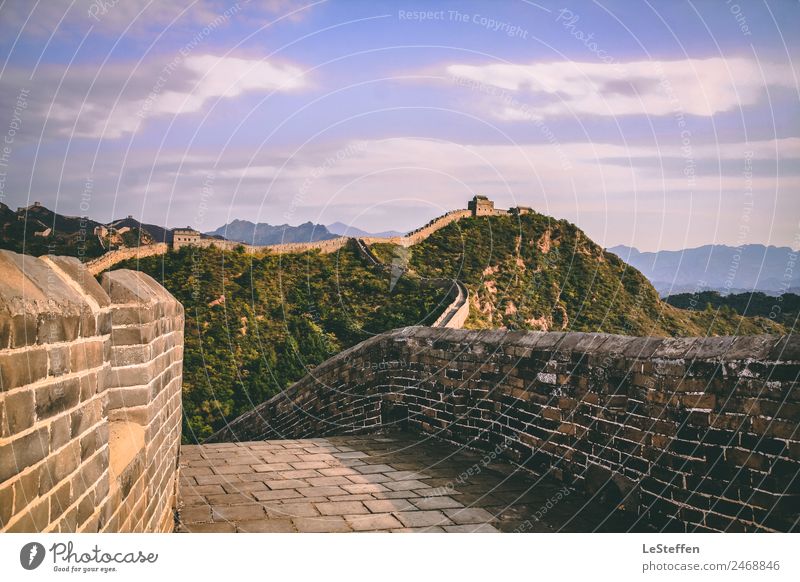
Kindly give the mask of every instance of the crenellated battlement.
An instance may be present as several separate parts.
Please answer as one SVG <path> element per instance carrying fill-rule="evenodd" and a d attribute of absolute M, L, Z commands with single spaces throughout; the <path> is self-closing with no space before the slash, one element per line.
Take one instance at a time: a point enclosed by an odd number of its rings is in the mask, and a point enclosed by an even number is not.
<path fill-rule="evenodd" d="M 158 532 L 173 531 L 181 431 L 181 397 L 184 313 L 182 305 L 147 274 L 126 270 L 105 272 L 101 285 L 76 258 L 48 256 L 36 258 L 0 250 L 0 510 L 0 530 L 12 532 L 46 531 L 51 532 Z"/>

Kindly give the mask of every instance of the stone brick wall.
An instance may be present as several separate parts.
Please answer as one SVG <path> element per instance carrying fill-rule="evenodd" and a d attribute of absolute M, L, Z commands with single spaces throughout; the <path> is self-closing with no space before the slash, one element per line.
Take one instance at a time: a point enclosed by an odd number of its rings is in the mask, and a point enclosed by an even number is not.
<path fill-rule="evenodd" d="M 790 531 L 800 512 L 800 391 L 796 388 L 800 366 L 800 341 L 795 337 L 762 336 L 703 338 L 639 338 L 600 334 L 448 330 L 412 327 L 377 336 L 328 360 L 295 385 L 237 420 L 210 440 L 291 438 L 365 432 L 397 425 L 474 448 L 492 450 L 500 444 L 504 456 L 536 472 L 548 472 L 578 488 L 613 498 L 618 504 L 659 528 L 680 531 Z"/>
<path fill-rule="evenodd" d="M 462 329 L 469 315 L 470 304 L 469 299 L 469 292 L 466 286 L 458 280 L 449 281 L 445 280 L 445 284 L 449 284 L 451 290 L 452 302 L 443 312 L 431 326 L 435 328 L 443 328 Z"/>
<path fill-rule="evenodd" d="M 101 256 L 86 263 L 86 267 L 92 275 L 97 275 L 111 268 L 116 264 L 125 260 L 142 258 L 155 255 L 160 255 L 165 254 L 168 250 L 168 245 L 165 243 L 157 243 L 149 245 L 143 245 L 136 247 L 124 248 L 111 251 Z"/>
<path fill-rule="evenodd" d="M 386 238 L 376 237 L 363 237 L 362 240 L 369 245 L 379 243 L 389 243 L 407 247 L 417 244 L 439 230 L 451 223 L 472 216 L 470 210 L 454 210 L 434 219 L 425 225 L 410 232 L 403 236 Z"/>
<path fill-rule="evenodd" d="M 318 250 L 324 254 L 334 253 L 346 245 L 350 239 L 349 237 L 338 237 L 332 239 L 310 242 L 289 243 L 252 247 L 257 251 L 268 251 L 275 254 L 298 253 L 305 252 L 311 250 Z"/>
<path fill-rule="evenodd" d="M 0 530 L 12 532 L 172 531 L 181 420 L 180 400 L 183 335 L 183 307 L 148 275 L 124 270 L 105 273 L 102 287 L 77 259 L 64 257 L 31 257 L 0 250 Z"/>

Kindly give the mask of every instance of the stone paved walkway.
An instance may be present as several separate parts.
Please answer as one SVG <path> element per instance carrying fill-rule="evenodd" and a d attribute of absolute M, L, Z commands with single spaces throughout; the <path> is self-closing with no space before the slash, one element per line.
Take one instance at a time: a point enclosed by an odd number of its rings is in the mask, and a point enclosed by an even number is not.
<path fill-rule="evenodd" d="M 632 525 L 617 511 L 608 520 L 609 508 L 599 506 L 551 478 L 538 479 L 507 464 L 494 461 L 487 464 L 486 456 L 418 435 L 394 434 L 182 446 L 178 532 L 382 532 L 625 531 Z"/>

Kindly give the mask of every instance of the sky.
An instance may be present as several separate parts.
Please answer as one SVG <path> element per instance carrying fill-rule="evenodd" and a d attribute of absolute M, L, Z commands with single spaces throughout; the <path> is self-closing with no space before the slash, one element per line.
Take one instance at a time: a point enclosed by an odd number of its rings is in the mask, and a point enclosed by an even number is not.
<path fill-rule="evenodd" d="M 520 205 L 575 223 L 602 246 L 627 245 L 647 251 L 688 248 L 708 244 L 769 244 L 800 248 L 800 91 L 797 66 L 800 1 L 743 2 L 744 0 L 559 2 L 498 1 L 468 2 L 291 1 L 0 0 L 0 201 L 13 208 L 39 202 L 62 213 L 106 221 L 127 216 L 168 227 L 187 225 L 209 232 L 234 219 L 283 224 L 343 222 L 369 231 L 410 230 L 482 193 L 502 208 Z"/>

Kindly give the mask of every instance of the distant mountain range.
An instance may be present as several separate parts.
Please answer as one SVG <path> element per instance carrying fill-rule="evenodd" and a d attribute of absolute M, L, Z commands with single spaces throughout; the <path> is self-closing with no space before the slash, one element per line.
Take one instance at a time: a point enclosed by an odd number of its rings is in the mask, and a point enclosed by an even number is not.
<path fill-rule="evenodd" d="M 174 229 L 141 222 L 131 216 L 104 223 L 85 217 L 63 215 L 49 209 L 37 202 L 29 206 L 14 210 L 0 202 L 0 247 L 37 256 L 48 253 L 75 254 L 75 247 L 80 249 L 80 255 L 90 259 L 120 246 L 133 246 L 157 242 L 172 243 Z M 200 234 L 204 238 L 216 238 L 257 245 L 265 245 L 326 240 L 340 236 L 359 237 L 386 237 L 399 236 L 403 234 L 395 231 L 372 233 L 338 222 L 326 226 L 307 222 L 297 226 L 256 223 L 245 220 L 235 220 L 211 232 Z M 98 226 L 108 230 L 104 236 L 98 236 Z"/>
<path fill-rule="evenodd" d="M 301 242 L 312 242 L 331 239 L 340 236 L 355 237 L 387 237 L 400 236 L 405 233 L 395 231 L 388 231 L 373 233 L 347 225 L 341 222 L 336 222 L 326 226 L 309 222 L 294 226 L 286 224 L 278 225 L 272 225 L 268 223 L 255 223 L 245 220 L 238 219 L 205 234 L 212 236 L 218 236 L 229 240 L 256 245 L 268 245 Z"/>
<path fill-rule="evenodd" d="M 330 232 L 325 226 L 308 222 L 295 226 L 291 226 L 287 224 L 279 225 L 273 225 L 266 223 L 255 223 L 245 220 L 237 219 L 210 232 L 206 233 L 207 235 L 224 237 L 225 239 L 254 245 L 270 245 L 286 243 L 307 242 L 312 242 L 337 238 L 337 234 Z"/>
<path fill-rule="evenodd" d="M 780 247 L 751 244 L 738 248 L 725 245 L 707 245 L 695 248 L 675 251 L 641 252 L 635 248 L 621 245 L 607 249 L 644 274 L 662 296 L 711 290 L 722 294 L 758 291 L 773 295 L 797 291 L 800 286 L 800 269 L 794 268 L 797 252 L 788 247 Z"/>
<path fill-rule="evenodd" d="M 405 235 L 405 233 L 392 230 L 373 233 L 339 222 L 338 222 L 327 225 L 328 231 L 337 235 L 352 237 L 369 237 L 388 238 Z"/>
<path fill-rule="evenodd" d="M 114 233 L 101 237 L 96 234 L 96 228 L 106 226 L 89 218 L 61 215 L 37 203 L 14 210 L 0 202 L 0 248 L 6 249 L 35 256 L 51 253 L 78 256 L 88 259 L 100 256 L 112 248 L 133 244 L 149 244 L 154 241 L 147 232 L 132 228 L 125 231 L 124 236 Z"/>

